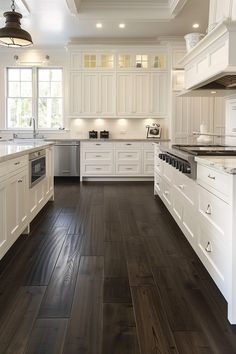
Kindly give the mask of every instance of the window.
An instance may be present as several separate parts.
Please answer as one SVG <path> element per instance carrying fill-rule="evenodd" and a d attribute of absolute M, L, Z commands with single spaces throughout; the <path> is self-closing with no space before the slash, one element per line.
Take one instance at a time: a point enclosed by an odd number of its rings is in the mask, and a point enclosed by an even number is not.
<path fill-rule="evenodd" d="M 31 118 L 35 116 L 38 129 L 57 129 L 63 125 L 63 108 L 62 85 L 62 68 L 7 68 L 7 127 L 10 129 L 31 129 Z"/>

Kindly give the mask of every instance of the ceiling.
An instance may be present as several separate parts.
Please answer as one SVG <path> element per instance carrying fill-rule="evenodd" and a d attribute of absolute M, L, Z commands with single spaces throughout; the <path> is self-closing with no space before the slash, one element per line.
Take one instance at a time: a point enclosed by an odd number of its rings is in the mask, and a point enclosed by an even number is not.
<path fill-rule="evenodd" d="M 185 34 L 193 31 L 192 24 L 197 22 L 201 25 L 198 31 L 205 33 L 207 27 L 209 6 L 209 0 L 42 0 L 38 1 L 34 0 L 15 0 L 17 10 L 23 14 L 22 27 L 30 32 L 36 46 L 56 45 L 57 46 L 64 45 L 71 41 L 76 41 L 88 39 L 93 39 L 98 41 L 103 38 L 131 40 L 140 40 L 144 39 L 151 40 L 158 40 L 158 37 L 168 36 L 184 36 Z M 0 0 L 0 27 L 4 26 L 3 12 L 10 10 L 11 0 Z M 123 29 L 118 28 L 119 23 L 125 23 L 126 27 Z M 98 22 L 102 23 L 103 27 L 99 29 L 95 28 Z"/>

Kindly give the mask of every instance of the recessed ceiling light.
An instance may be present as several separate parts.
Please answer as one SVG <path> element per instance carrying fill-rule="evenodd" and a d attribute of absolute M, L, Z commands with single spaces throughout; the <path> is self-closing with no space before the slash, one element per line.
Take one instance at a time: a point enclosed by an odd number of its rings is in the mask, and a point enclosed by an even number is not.
<path fill-rule="evenodd" d="M 102 23 L 97 23 L 96 26 L 98 28 L 102 28 L 103 27 Z"/>
<path fill-rule="evenodd" d="M 199 24 L 197 23 L 195 23 L 195 25 L 194 23 L 192 27 L 196 29 L 199 28 Z"/>
<path fill-rule="evenodd" d="M 120 23 L 119 26 L 119 28 L 125 28 L 125 24 L 124 23 Z"/>
<path fill-rule="evenodd" d="M 211 91 L 211 94 L 216 94 L 218 92 L 216 91 Z"/>

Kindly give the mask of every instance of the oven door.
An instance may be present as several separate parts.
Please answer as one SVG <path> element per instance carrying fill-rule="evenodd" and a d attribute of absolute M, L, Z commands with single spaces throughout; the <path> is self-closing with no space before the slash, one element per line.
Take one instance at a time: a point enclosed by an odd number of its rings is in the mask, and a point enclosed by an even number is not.
<path fill-rule="evenodd" d="M 34 186 L 46 176 L 46 156 L 42 156 L 34 159 L 30 160 L 30 188 L 32 188 Z"/>

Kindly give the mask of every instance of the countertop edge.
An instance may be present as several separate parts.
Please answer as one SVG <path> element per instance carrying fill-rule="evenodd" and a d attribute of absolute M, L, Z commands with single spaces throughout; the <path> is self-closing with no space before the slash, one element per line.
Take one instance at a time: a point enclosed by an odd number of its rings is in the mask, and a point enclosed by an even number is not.
<path fill-rule="evenodd" d="M 225 164 L 228 160 L 228 163 L 233 160 L 232 157 L 233 156 L 222 156 L 220 159 L 215 156 L 199 157 L 195 157 L 195 161 L 200 164 L 214 169 L 224 173 L 231 174 L 231 175 L 236 174 L 236 155 L 235 158 L 235 167 L 233 166 L 225 166 L 224 163 L 218 161 L 214 161 L 214 159 L 223 160 L 225 160 Z"/>
<path fill-rule="evenodd" d="M 3 162 L 5 162 L 12 159 L 29 154 L 30 153 L 35 152 L 37 151 L 48 147 L 54 145 L 53 143 L 49 142 L 45 142 L 45 144 L 32 147 L 26 147 L 25 150 L 15 152 L 1 156 L 0 157 L 0 163 Z M 5 143 L 7 143 L 6 141 Z"/>

